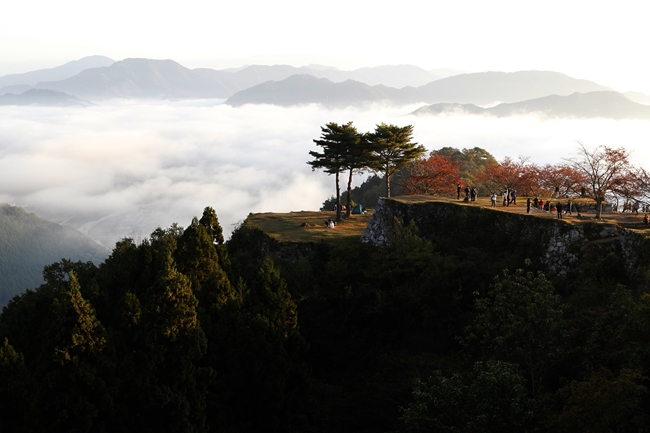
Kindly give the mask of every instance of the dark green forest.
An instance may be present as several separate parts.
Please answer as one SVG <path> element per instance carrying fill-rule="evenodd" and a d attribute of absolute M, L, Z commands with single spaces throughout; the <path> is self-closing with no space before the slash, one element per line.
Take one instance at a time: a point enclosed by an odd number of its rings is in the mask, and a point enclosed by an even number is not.
<path fill-rule="evenodd" d="M 631 276 L 620 251 L 590 250 L 570 272 L 562 276 L 544 274 L 535 264 L 535 249 L 509 247 L 518 241 L 509 238 L 500 246 L 467 219 L 459 219 L 457 232 L 444 239 L 421 235 L 418 227 L 395 219 L 389 242 L 384 247 L 352 242 L 300 244 L 280 243 L 244 221 L 225 242 L 215 211 L 209 207 L 185 229 L 177 225 L 155 231 L 141 244 L 125 238 L 102 264 L 64 260 L 44 267 L 44 284 L 12 299 L 0 315 L 0 432 L 36 432 L 333 432 L 642 432 L 649 431 L 650 307 L 647 270 Z"/>
<path fill-rule="evenodd" d="M 43 220 L 19 207 L 7 205 L 0 205 L 0 307 L 5 305 L 15 295 L 23 292 L 27 289 L 36 287 L 44 282 L 42 275 L 43 267 L 63 258 L 72 260 L 91 261 L 98 264 L 107 257 L 109 251 L 74 229 Z"/>

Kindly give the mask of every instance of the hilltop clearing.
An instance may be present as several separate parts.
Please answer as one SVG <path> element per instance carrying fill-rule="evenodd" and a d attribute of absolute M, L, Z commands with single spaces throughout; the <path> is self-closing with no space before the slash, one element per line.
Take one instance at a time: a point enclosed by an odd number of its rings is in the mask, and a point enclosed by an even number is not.
<path fill-rule="evenodd" d="M 301 211 L 286 213 L 257 213 L 249 215 L 246 222 L 252 226 L 259 228 L 271 237 L 281 242 L 334 242 L 345 239 L 349 240 L 361 237 L 373 213 L 371 209 L 364 215 L 354 215 L 349 219 L 343 219 L 335 229 L 328 229 L 325 225 L 325 221 L 329 218 L 334 219 L 337 214 L 333 211 Z M 563 214 L 563 221 L 572 224 L 594 222 L 604 225 L 610 225 L 615 224 L 642 234 L 650 236 L 650 226 L 643 225 L 643 213 L 637 214 L 617 212 L 604 212 L 602 220 L 593 220 L 594 213 L 579 213 L 574 210 L 572 214 Z M 474 202 L 464 202 L 451 197 L 416 195 L 391 197 L 392 200 L 404 203 L 416 203 L 433 202 L 452 203 L 463 206 L 491 208 L 491 203 L 489 197 L 480 197 Z M 495 211 L 519 214 L 526 214 L 526 198 L 519 198 L 517 205 L 503 206 L 498 202 Z M 535 217 L 557 219 L 557 213 L 531 208 L 530 216 Z M 583 206 L 593 205 L 593 200 L 587 199 L 573 199 L 574 205 Z M 568 199 L 562 199 L 563 204 Z"/>
<path fill-rule="evenodd" d="M 325 224 L 326 220 L 336 218 L 336 211 L 300 211 L 287 213 L 262 213 L 250 214 L 246 221 L 250 225 L 259 228 L 276 240 L 283 242 L 316 242 L 325 241 L 329 242 L 350 239 L 358 239 L 365 229 L 372 215 L 372 211 L 359 215 L 354 215 L 349 219 L 341 220 L 334 229 L 327 228 Z"/>

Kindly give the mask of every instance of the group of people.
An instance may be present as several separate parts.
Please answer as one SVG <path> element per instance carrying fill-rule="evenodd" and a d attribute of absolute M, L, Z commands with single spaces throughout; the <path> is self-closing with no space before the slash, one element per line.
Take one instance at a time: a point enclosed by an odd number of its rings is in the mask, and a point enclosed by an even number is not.
<path fill-rule="evenodd" d="M 565 214 L 572 215 L 574 206 L 570 197 L 565 203 L 559 200 L 552 203 L 536 196 L 532 199 L 527 197 L 526 208 L 528 214 L 532 208 L 550 212 L 557 211 L 557 219 L 562 219 Z M 510 204 L 516 205 L 517 194 L 516 190 L 509 188 L 505 188 L 500 194 L 502 201 L 502 206 L 510 206 Z M 629 210 L 634 214 L 638 214 L 640 209 L 644 212 L 650 212 L 650 205 L 641 207 L 638 201 L 624 206 L 623 211 Z M 466 186 L 464 189 L 465 195 L 464 202 L 476 201 L 478 194 L 478 188 Z M 495 209 L 497 205 L 497 195 L 494 191 L 490 193 L 491 205 Z M 643 219 L 644 226 L 650 226 L 650 216 L 646 213 Z M 463 189 L 459 183 L 457 186 L 457 199 L 460 200 Z M 554 196 L 560 197 L 559 188 L 556 188 Z M 584 187 L 581 196 L 585 196 Z"/>
<path fill-rule="evenodd" d="M 501 192 L 502 202 L 502 206 L 510 206 L 510 204 L 516 205 L 516 199 L 517 195 L 515 190 L 507 188 Z M 492 208 L 496 207 L 497 195 L 494 191 L 490 193 L 491 202 Z"/>
<path fill-rule="evenodd" d="M 557 212 L 558 219 L 562 219 L 562 214 L 567 214 L 572 215 L 573 205 L 571 198 L 567 200 L 566 205 L 562 201 L 558 201 L 554 204 L 549 201 L 545 201 L 541 199 L 536 196 L 532 201 L 532 206 L 543 211 L 547 211 L 551 212 L 555 209 Z M 528 198 L 527 203 L 527 212 L 530 212 L 531 202 L 530 198 Z"/>
<path fill-rule="evenodd" d="M 472 202 L 476 201 L 476 200 L 478 196 L 478 190 L 476 187 L 472 187 L 466 186 L 464 190 L 465 194 L 465 196 L 464 201 L 467 202 L 472 201 Z M 462 189 L 460 184 L 458 184 L 457 187 L 457 199 L 460 200 L 461 193 Z"/>

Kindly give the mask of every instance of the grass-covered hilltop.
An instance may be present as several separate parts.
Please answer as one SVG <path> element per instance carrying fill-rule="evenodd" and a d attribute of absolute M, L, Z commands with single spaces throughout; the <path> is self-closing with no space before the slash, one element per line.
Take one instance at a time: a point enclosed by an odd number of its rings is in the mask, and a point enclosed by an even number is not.
<path fill-rule="evenodd" d="M 650 430 L 650 347 L 647 330 L 650 326 L 650 221 L 645 217 L 644 172 L 634 171 L 622 149 L 582 147 L 584 156 L 564 165 L 542 167 L 508 158 L 499 163 L 483 149 L 444 149 L 396 163 L 392 155 L 370 166 L 386 178 L 371 177 L 341 199 L 338 172 L 352 176 L 372 154 L 342 152 L 330 160 L 337 136 L 361 146 L 387 147 L 394 132 L 410 150 L 419 149 L 407 139 L 410 129 L 383 124 L 361 139 L 351 124 L 328 124 L 322 154 L 314 152 L 313 166 L 337 175 L 337 197 L 325 201 L 322 211 L 250 214 L 225 240 L 215 209 L 207 207 L 185 227 L 158 228 L 145 240 L 122 239 L 102 263 L 64 259 L 43 267 L 44 283 L 12 298 L 0 314 L 0 432 L 375 432 L 645 432 Z M 609 179 L 579 171 L 585 160 L 604 170 Z M 390 187 L 395 197 L 373 198 Z"/>

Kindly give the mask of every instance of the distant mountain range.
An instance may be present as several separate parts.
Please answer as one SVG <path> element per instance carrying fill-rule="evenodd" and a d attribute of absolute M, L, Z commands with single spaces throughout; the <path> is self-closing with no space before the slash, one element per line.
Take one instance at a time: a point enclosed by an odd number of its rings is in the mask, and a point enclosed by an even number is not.
<path fill-rule="evenodd" d="M 255 65 L 233 70 L 217 70 L 205 68 L 189 69 L 171 60 L 127 59 L 117 62 L 104 57 L 93 56 L 56 68 L 0 77 L 0 95 L 8 93 L 19 94 L 33 88 L 52 90 L 96 101 L 113 98 L 179 99 L 194 98 L 227 98 L 240 91 L 268 81 L 280 81 L 298 74 L 305 74 L 335 82 L 342 82 L 352 79 L 371 85 L 381 84 L 393 87 L 419 86 L 440 78 L 419 67 L 407 65 L 362 68 L 351 71 L 343 71 L 336 68 L 313 65 L 298 68 L 286 65 L 263 66 Z"/>
<path fill-rule="evenodd" d="M 226 103 L 235 106 L 250 104 L 296 105 L 301 104 L 318 103 L 330 106 L 358 105 L 374 102 L 383 102 L 395 104 L 454 102 L 481 105 L 490 105 L 501 102 L 516 102 L 551 95 L 567 95 L 577 92 L 586 92 L 612 90 L 593 82 L 574 78 L 556 72 L 536 71 L 522 71 L 513 73 L 489 72 L 466 74 L 440 79 L 419 87 L 408 87 L 397 89 L 380 85 L 372 86 L 349 80 L 342 83 L 335 83 L 303 74 L 299 79 L 294 76 L 278 82 L 267 82 L 237 93 L 228 99 Z"/>
<path fill-rule="evenodd" d="M 515 103 L 503 103 L 490 108 L 483 108 L 473 104 L 442 103 L 425 106 L 411 113 L 418 116 L 448 114 L 471 114 L 486 115 L 498 117 L 505 117 L 519 115 L 533 114 L 548 118 L 583 118 L 636 119 L 650 119 L 650 106 L 643 105 L 632 101 L 623 94 L 612 91 L 594 91 L 596 92 L 582 93 L 577 92 L 567 96 L 553 95 Z"/>
<path fill-rule="evenodd" d="M 203 68 L 189 69 L 172 60 L 130 59 L 115 62 L 107 57 L 91 56 L 58 67 L 0 77 L 0 105 L 85 105 L 113 98 L 138 99 L 227 99 L 226 104 L 237 106 L 248 104 L 268 104 L 286 106 L 309 104 L 320 104 L 330 107 L 360 106 L 374 103 L 397 104 L 448 104 L 427 109 L 431 112 L 441 111 L 478 112 L 497 116 L 499 111 L 480 108 L 529 101 L 528 108 L 521 106 L 506 109 L 542 112 L 546 109 L 532 109 L 541 101 L 532 101 L 554 95 L 559 97 L 612 90 L 591 81 L 573 78 L 557 72 L 541 71 L 458 73 L 463 71 L 444 69 L 429 71 L 410 65 L 384 66 L 344 71 L 330 66 L 310 65 L 298 68 L 286 65 L 263 66 L 257 65 L 221 70 Z M 583 117 L 587 111 L 585 107 L 564 102 L 566 116 Z M 611 116 L 639 116 L 643 109 L 638 107 L 628 109 L 619 104 L 619 115 L 612 112 Z M 628 100 L 650 105 L 650 96 L 637 92 L 627 92 Z M 592 108 L 593 112 L 607 112 L 615 108 Z M 546 113 L 561 113 L 562 109 L 555 107 Z"/>
<path fill-rule="evenodd" d="M 85 70 L 93 68 L 106 67 L 112 65 L 116 61 L 104 56 L 89 56 L 78 60 L 72 61 L 57 67 L 46 69 L 42 69 L 20 74 L 12 74 L 0 77 L 0 95 L 7 93 L 22 93 L 38 83 L 45 81 L 57 81 L 66 79 L 76 75 Z"/>
<path fill-rule="evenodd" d="M 35 105 L 44 106 L 60 106 L 64 107 L 71 106 L 88 106 L 93 104 L 89 102 L 62 92 L 42 89 L 31 89 L 17 95 L 11 93 L 0 96 L 0 106 L 12 105 L 17 106 Z"/>

